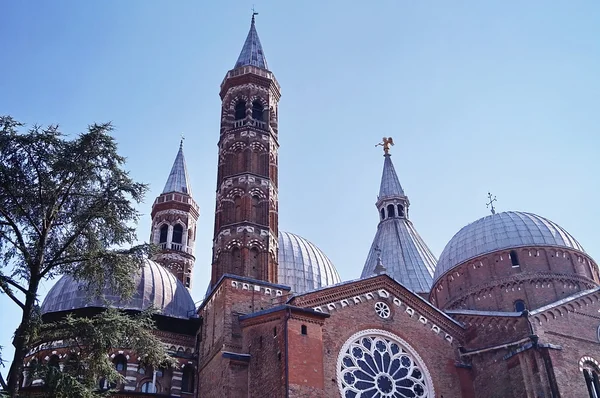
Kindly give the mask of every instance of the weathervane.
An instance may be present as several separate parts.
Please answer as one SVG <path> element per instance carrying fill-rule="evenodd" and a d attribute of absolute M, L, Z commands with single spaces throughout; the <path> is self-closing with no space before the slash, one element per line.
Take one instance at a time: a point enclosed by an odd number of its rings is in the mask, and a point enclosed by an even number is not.
<path fill-rule="evenodd" d="M 382 146 L 384 151 L 385 155 L 388 155 L 389 154 L 390 146 L 392 146 L 394 145 L 393 138 L 391 137 L 383 137 L 382 140 L 382 142 L 375 145 L 375 147 L 380 146 Z"/>
<path fill-rule="evenodd" d="M 495 206 L 494 208 L 493 202 L 497 201 L 495 194 L 492 199 L 492 195 L 489 191 L 488 194 L 488 198 L 489 202 L 485 204 L 488 209 L 489 207 L 492 214 L 493 214 L 497 213 L 495 211 Z"/>
<path fill-rule="evenodd" d="M 183 131 L 181 134 L 180 147 L 183 147 L 183 142 L 184 144 L 185 137 L 183 133 Z"/>
<path fill-rule="evenodd" d="M 258 15 L 258 12 L 255 12 L 255 9 L 253 4 L 252 11 L 252 21 L 254 24 L 255 18 L 255 16 Z"/>

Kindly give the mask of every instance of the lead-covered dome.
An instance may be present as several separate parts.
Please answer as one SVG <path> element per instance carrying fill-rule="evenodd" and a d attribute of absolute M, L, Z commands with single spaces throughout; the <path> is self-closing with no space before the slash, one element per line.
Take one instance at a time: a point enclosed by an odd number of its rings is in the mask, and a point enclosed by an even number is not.
<path fill-rule="evenodd" d="M 464 227 L 457 233 L 453 237 L 445 247 L 438 261 L 434 276 L 435 281 L 447 271 L 469 259 L 504 249 L 532 246 L 565 247 L 585 253 L 583 247 L 564 229 L 555 223 L 543 217 L 531 213 L 508 211 L 484 217 Z"/>
<path fill-rule="evenodd" d="M 106 300 L 113 306 L 117 308 L 140 311 L 146 309 L 152 305 L 164 315 L 166 316 L 186 319 L 194 315 L 195 311 L 194 301 L 186 288 L 172 273 L 152 260 L 145 259 L 143 265 L 134 277 L 136 291 L 129 302 L 124 302 L 109 289 L 105 289 L 103 294 Z M 105 307 L 107 303 L 101 298 L 90 298 L 85 289 L 79 287 L 82 285 L 70 276 L 65 275 L 52 287 L 43 302 L 41 309 L 43 313 L 66 311 L 87 307 Z"/>
<path fill-rule="evenodd" d="M 330 260 L 319 248 L 309 241 L 297 235 L 287 232 L 279 231 L 278 280 L 279 283 L 291 287 L 293 293 L 298 294 L 341 282 L 338 272 Z"/>

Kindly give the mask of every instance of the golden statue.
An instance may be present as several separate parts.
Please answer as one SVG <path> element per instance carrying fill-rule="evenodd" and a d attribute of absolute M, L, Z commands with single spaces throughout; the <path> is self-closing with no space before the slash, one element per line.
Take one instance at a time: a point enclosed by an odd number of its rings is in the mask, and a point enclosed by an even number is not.
<path fill-rule="evenodd" d="M 387 155 L 389 153 L 390 147 L 394 145 L 393 138 L 391 137 L 383 137 L 382 142 L 374 146 L 382 146 L 385 154 Z"/>

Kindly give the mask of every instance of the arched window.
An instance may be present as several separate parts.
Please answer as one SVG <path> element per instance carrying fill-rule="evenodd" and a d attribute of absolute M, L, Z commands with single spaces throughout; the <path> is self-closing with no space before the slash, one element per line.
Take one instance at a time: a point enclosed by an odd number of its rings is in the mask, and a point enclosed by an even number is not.
<path fill-rule="evenodd" d="M 514 303 L 515 312 L 521 312 L 525 311 L 526 307 L 525 302 L 522 300 L 516 300 Z"/>
<path fill-rule="evenodd" d="M 254 278 L 258 278 L 259 276 L 259 251 L 257 248 L 253 247 L 249 250 L 248 266 L 247 275 Z"/>
<path fill-rule="evenodd" d="M 307 326 L 305 325 L 301 325 L 301 334 L 303 335 L 307 335 Z"/>
<path fill-rule="evenodd" d="M 404 207 L 402 205 L 398 205 L 398 216 L 400 217 L 404 217 L 405 213 L 404 215 Z"/>
<path fill-rule="evenodd" d="M 125 372 L 127 369 L 127 361 L 126 357 L 122 354 L 118 354 L 113 360 L 113 363 L 115 367 L 115 369 L 119 372 Z"/>
<path fill-rule="evenodd" d="M 393 204 L 389 204 L 387 207 L 388 217 L 395 217 L 395 213 L 394 206 Z"/>
<path fill-rule="evenodd" d="M 591 363 L 584 363 L 583 373 L 589 395 L 590 398 L 600 398 L 600 382 L 598 369 Z"/>
<path fill-rule="evenodd" d="M 243 221 L 242 210 L 242 200 L 241 196 L 236 196 L 234 199 L 234 207 L 235 205 L 234 213 L 234 217 L 233 222 L 239 222 Z"/>
<path fill-rule="evenodd" d="M 259 100 L 255 100 L 252 104 L 252 118 L 256 120 L 263 121 L 263 116 L 264 108 L 262 104 Z"/>
<path fill-rule="evenodd" d="M 382 220 L 386 219 L 385 218 L 385 210 L 386 209 L 382 208 L 380 209 L 381 219 Z"/>
<path fill-rule="evenodd" d="M 173 233 L 172 240 L 173 243 L 181 244 L 182 243 L 183 231 L 183 226 L 180 224 L 176 224 L 173 229 Z"/>
<path fill-rule="evenodd" d="M 234 247 L 231 251 L 232 263 L 233 269 L 233 273 L 239 275 L 241 271 L 242 260 L 241 259 L 241 252 L 239 248 L 238 247 Z"/>
<path fill-rule="evenodd" d="M 517 253 L 515 250 L 511 250 L 510 252 L 510 256 L 511 262 L 513 267 L 519 267 L 519 262 Z"/>
<path fill-rule="evenodd" d="M 240 100 L 235 106 L 235 120 L 245 119 L 246 109 L 246 102 L 242 100 Z"/>
<path fill-rule="evenodd" d="M 154 393 L 158 392 L 158 388 L 150 381 L 143 383 L 141 387 L 141 392 L 148 393 Z"/>
<path fill-rule="evenodd" d="M 193 393 L 194 391 L 195 378 L 194 375 L 194 370 L 192 366 L 187 366 L 183 368 L 182 379 L 182 392 Z"/>
<path fill-rule="evenodd" d="M 165 243 L 167 242 L 168 232 L 168 225 L 165 224 L 161 226 L 160 230 L 160 234 L 159 243 Z"/>
<path fill-rule="evenodd" d="M 252 199 L 252 208 L 251 221 L 258 223 L 260 223 L 261 220 L 262 222 L 262 215 L 260 211 L 260 200 L 259 196 L 253 194 Z"/>

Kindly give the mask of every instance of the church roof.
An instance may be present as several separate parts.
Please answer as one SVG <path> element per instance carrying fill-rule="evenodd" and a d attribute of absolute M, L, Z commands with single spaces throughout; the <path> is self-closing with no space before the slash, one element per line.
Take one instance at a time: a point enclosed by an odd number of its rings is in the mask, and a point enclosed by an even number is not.
<path fill-rule="evenodd" d="M 391 160 L 391 155 L 385 153 L 384 158 L 385 158 L 383 170 L 378 199 L 380 200 L 383 199 L 398 196 L 405 196 L 403 189 L 400 183 L 393 164 Z"/>
<path fill-rule="evenodd" d="M 389 218 L 380 222 L 375 236 L 362 271 L 361 278 L 369 277 L 375 274 L 375 269 L 379 255 L 386 271 L 385 273 L 414 292 L 430 292 L 434 272 L 436 265 L 436 258 L 420 236 L 410 220 L 401 218 Z"/>
<path fill-rule="evenodd" d="M 446 272 L 470 259 L 500 250 L 531 246 L 542 246 L 561 247 L 575 250 L 585 253 L 584 249 L 574 237 L 556 223 L 543 217 L 531 213 L 512 211 L 507 211 L 486 216 L 462 228 L 448 243 L 441 254 L 435 273 L 435 280 L 439 279 Z"/>
<path fill-rule="evenodd" d="M 183 139 L 180 144 L 180 147 L 174 162 L 170 173 L 162 193 L 175 192 L 184 193 L 191 196 L 192 195 L 190 183 L 183 151 Z"/>
<path fill-rule="evenodd" d="M 294 234 L 287 232 L 279 231 L 278 266 L 278 279 L 279 283 L 291 287 L 292 293 L 299 294 L 333 284 L 339 283 L 341 280 L 335 267 L 328 257 L 315 245 L 306 239 Z"/>
<path fill-rule="evenodd" d="M 61 277 L 55 285 L 51 288 L 43 302 L 41 308 L 42 313 L 67 311 L 87 307 L 95 307 L 104 308 L 108 306 L 122 309 L 142 311 L 153 305 L 164 316 L 187 319 L 195 314 L 195 304 L 189 292 L 179 280 L 169 271 L 157 263 L 149 259 L 145 259 L 139 271 L 133 275 L 135 287 L 135 292 L 130 300 L 124 301 L 108 287 L 103 290 L 102 297 L 98 298 L 89 296 L 89 292 L 85 289 L 83 285 L 68 275 Z"/>
<path fill-rule="evenodd" d="M 384 165 L 377 205 L 381 213 L 381 220 L 379 225 L 362 271 L 361 278 L 369 277 L 375 274 L 377 265 L 380 259 L 386 274 L 414 292 L 430 292 L 437 260 L 431 251 L 420 236 L 412 223 L 408 218 L 408 210 L 409 202 L 401 186 L 388 152 L 384 156 Z"/>
<path fill-rule="evenodd" d="M 265 69 L 269 69 L 267 63 L 255 26 L 255 19 L 253 14 L 252 18 L 250 30 L 234 68 L 250 65 Z"/>

